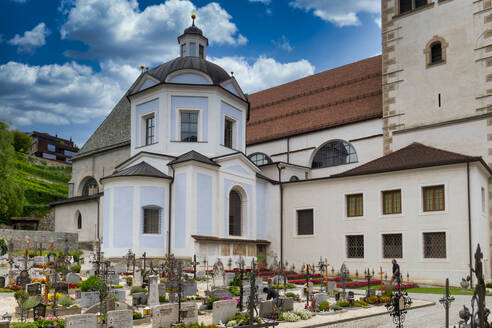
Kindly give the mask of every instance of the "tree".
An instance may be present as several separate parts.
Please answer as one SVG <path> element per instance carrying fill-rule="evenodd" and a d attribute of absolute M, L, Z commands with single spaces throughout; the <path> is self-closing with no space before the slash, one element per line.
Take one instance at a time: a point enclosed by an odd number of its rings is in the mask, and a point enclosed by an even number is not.
<path fill-rule="evenodd" d="M 32 138 L 28 135 L 18 130 L 13 130 L 11 132 L 13 136 L 13 143 L 15 151 L 25 153 L 31 152 L 30 151 L 32 147 Z"/>
<path fill-rule="evenodd" d="M 9 222 L 11 216 L 17 216 L 22 214 L 24 204 L 25 200 L 23 188 L 15 182 L 13 175 L 15 170 L 14 166 L 15 156 L 15 151 L 13 145 L 13 138 L 12 134 L 8 129 L 8 125 L 4 122 L 0 122 L 0 203 L 0 221 Z"/>

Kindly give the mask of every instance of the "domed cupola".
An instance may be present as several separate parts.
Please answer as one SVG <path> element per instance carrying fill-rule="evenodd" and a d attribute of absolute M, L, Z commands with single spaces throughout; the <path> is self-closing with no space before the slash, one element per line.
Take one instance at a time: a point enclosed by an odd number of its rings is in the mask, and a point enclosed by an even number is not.
<path fill-rule="evenodd" d="M 208 45 L 208 39 L 203 36 L 203 32 L 200 28 L 196 27 L 194 22 L 196 18 L 195 14 L 191 14 L 192 22 L 192 26 L 185 29 L 183 34 L 178 37 L 178 41 L 180 46 L 180 57 L 198 57 L 202 59 L 206 59 L 206 48 Z"/>

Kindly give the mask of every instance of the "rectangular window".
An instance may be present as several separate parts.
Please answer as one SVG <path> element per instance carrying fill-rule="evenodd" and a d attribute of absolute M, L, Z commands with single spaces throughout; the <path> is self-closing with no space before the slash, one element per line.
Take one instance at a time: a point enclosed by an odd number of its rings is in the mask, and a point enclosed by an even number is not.
<path fill-rule="evenodd" d="M 400 214 L 401 212 L 401 190 L 392 190 L 388 191 L 384 191 L 382 192 L 383 204 L 383 213 L 384 215 L 391 214 Z"/>
<path fill-rule="evenodd" d="M 225 118 L 224 127 L 224 146 L 229 148 L 233 148 L 233 138 L 234 122 L 231 120 L 227 118 Z"/>
<path fill-rule="evenodd" d="M 347 258 L 364 258 L 364 236 L 362 235 L 353 235 L 351 236 L 346 236 L 346 242 Z"/>
<path fill-rule="evenodd" d="M 154 143 L 155 137 L 155 117 L 153 116 L 145 119 L 146 127 L 146 145 L 150 145 Z"/>
<path fill-rule="evenodd" d="M 424 6 L 428 4 L 428 0 L 399 0 L 400 15 L 401 14 L 402 14 L 418 8 Z"/>
<path fill-rule="evenodd" d="M 181 56 L 183 57 L 187 56 L 186 51 L 186 44 L 182 44 L 181 47 Z"/>
<path fill-rule="evenodd" d="M 203 45 L 199 45 L 199 57 L 203 59 L 204 59 L 204 47 Z"/>
<path fill-rule="evenodd" d="M 485 188 L 483 187 L 481 187 L 481 193 L 482 207 L 482 211 L 485 212 L 486 212 L 486 197 Z"/>
<path fill-rule="evenodd" d="M 188 142 L 196 142 L 198 139 L 198 112 L 181 112 L 181 141 Z"/>
<path fill-rule="evenodd" d="M 435 232 L 431 233 L 423 233 L 424 258 L 446 258 L 446 236 L 445 232 Z"/>
<path fill-rule="evenodd" d="M 402 234 L 384 234 L 382 239 L 383 243 L 383 257 L 386 258 L 402 258 Z"/>
<path fill-rule="evenodd" d="M 438 211 L 442 211 L 445 209 L 444 190 L 444 185 L 440 185 L 438 186 L 431 186 L 422 188 L 423 200 L 423 208 L 424 212 Z"/>
<path fill-rule="evenodd" d="M 56 148 L 55 145 L 49 144 L 47 146 L 48 151 L 52 152 L 56 152 Z"/>
<path fill-rule="evenodd" d="M 300 235 L 313 235 L 314 233 L 313 211 L 313 209 L 309 209 L 305 210 L 297 210 L 297 234 Z"/>
<path fill-rule="evenodd" d="M 221 256 L 230 256 L 230 245 L 228 244 L 222 244 L 221 247 Z"/>
<path fill-rule="evenodd" d="M 194 42 L 190 42 L 190 56 L 197 56 L 196 49 L 196 43 Z"/>
<path fill-rule="evenodd" d="M 160 232 L 160 209 L 153 209 L 145 208 L 144 211 L 143 234 L 159 234 Z"/>
<path fill-rule="evenodd" d="M 354 217 L 363 216 L 363 193 L 359 194 L 346 195 L 347 213 L 347 217 Z"/>

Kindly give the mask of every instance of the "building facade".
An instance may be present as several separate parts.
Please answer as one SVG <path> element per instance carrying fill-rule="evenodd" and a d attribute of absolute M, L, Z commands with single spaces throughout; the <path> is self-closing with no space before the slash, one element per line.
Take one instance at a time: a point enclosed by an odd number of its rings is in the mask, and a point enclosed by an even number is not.
<path fill-rule="evenodd" d="M 33 143 L 31 151 L 31 155 L 46 159 L 55 160 L 67 163 L 71 163 L 71 159 L 78 151 L 78 149 L 72 140 L 64 139 L 44 133 L 34 131 L 28 134 L 33 139 Z"/>
<path fill-rule="evenodd" d="M 185 258 L 195 255 L 209 260 L 264 255 L 269 263 L 275 258 L 298 266 L 325 258 L 336 270 L 343 262 L 354 272 L 369 267 L 391 272 L 390 260 L 396 258 L 415 281 L 441 284 L 448 275 L 454 285 L 471 272 L 473 250 L 481 244 L 486 264 L 490 260 L 490 156 L 491 97 L 489 52 L 492 48 L 492 10 L 490 1 L 382 0 L 383 54 L 250 95 L 244 95 L 236 80 L 219 67 L 206 60 L 207 39 L 194 24 L 177 39 L 181 57 L 142 73 L 108 117 L 94 133 L 74 159 L 69 199 L 54 204 L 57 231 L 78 231 L 81 241 L 102 240 L 105 254 L 111 257 L 123 256 L 129 249 L 157 257 L 172 253 Z M 487 280 L 491 277 L 490 262 L 486 267 Z"/>

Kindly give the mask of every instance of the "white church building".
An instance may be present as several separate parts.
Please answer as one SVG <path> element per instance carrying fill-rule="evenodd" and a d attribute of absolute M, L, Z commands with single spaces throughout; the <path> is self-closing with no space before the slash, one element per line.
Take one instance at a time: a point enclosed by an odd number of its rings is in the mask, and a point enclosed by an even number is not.
<path fill-rule="evenodd" d="M 244 94 L 235 78 L 220 67 L 206 60 L 208 40 L 194 23 L 178 39 L 180 57 L 143 72 L 74 158 L 68 199 L 53 203 L 57 231 L 78 232 L 80 244 L 90 244 L 99 239 L 106 257 L 120 258 L 130 250 L 159 259 L 171 253 L 182 258 L 206 258 L 210 262 L 242 256 L 248 258 L 264 255 L 269 263 L 275 258 L 299 268 L 303 263 L 317 263 L 321 257 L 337 270 L 344 262 L 352 272 L 373 268 L 390 272 L 392 258 L 398 259 L 404 275 L 408 272 L 413 281 L 442 284 L 448 276 L 454 285 L 470 274 L 475 247 L 480 244 L 484 254 L 486 279 L 491 279 L 490 259 L 491 233 L 490 213 L 492 138 L 492 11 L 490 1 L 382 0 L 383 54 L 249 95 Z"/>

